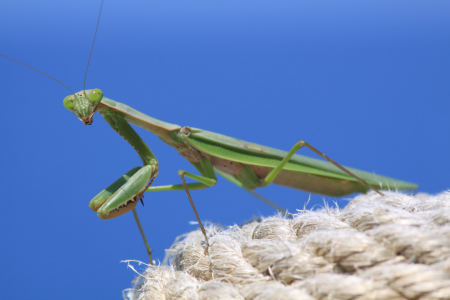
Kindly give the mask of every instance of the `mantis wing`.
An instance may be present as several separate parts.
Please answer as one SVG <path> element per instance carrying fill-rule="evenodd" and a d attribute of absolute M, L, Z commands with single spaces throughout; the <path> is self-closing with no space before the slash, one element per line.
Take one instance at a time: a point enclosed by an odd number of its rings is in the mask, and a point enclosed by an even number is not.
<path fill-rule="evenodd" d="M 274 168 L 287 154 L 288 152 L 264 146 L 233 138 L 219 134 L 195 128 L 191 128 L 192 133 L 189 135 L 188 140 L 193 147 L 202 152 L 212 156 L 247 165 Z M 291 171 L 293 177 L 297 173 L 302 173 L 316 175 L 328 178 L 357 182 L 355 178 L 349 175 L 328 162 L 296 154 L 290 160 L 282 170 Z M 415 184 L 358 170 L 353 168 L 345 167 L 359 177 L 376 187 L 381 185 L 384 189 L 393 188 L 408 190 L 418 188 Z"/>

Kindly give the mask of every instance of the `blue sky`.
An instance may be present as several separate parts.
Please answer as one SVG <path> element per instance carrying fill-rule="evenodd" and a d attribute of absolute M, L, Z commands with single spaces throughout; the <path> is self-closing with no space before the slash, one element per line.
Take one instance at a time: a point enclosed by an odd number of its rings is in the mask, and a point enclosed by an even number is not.
<path fill-rule="evenodd" d="M 450 3 L 442 1 L 106 1 L 85 88 L 101 88 L 106 97 L 125 103 L 158 119 L 184 126 L 196 127 L 288 151 L 298 139 L 303 139 L 344 165 L 419 184 L 419 192 L 438 193 L 449 189 L 450 83 Z M 132 148 L 97 115 L 92 126 L 86 127 L 61 105 L 63 98 L 69 94 L 66 89 L 46 77 L 0 57 L 2 101 L 1 188 L 0 232 L 2 265 L 0 269 L 2 296 L 9 299 L 41 299 L 120 298 L 122 289 L 130 287 L 134 274 L 120 260 L 131 259 L 146 261 L 145 250 L 131 213 L 105 222 L 87 207 L 89 200 L 117 178 L 141 162 Z M 82 90 L 84 74 L 94 32 L 100 1 L 48 1 L 3 1 L 0 16 L 2 39 L 0 52 L 53 76 L 76 91 Z M 146 195 L 144 207 L 139 206 L 138 211 L 157 260 L 161 260 L 176 236 L 197 228 L 188 222 L 195 220 L 184 192 L 163 192 Z M 220 177 L 217 187 L 191 193 L 202 219 L 226 225 L 239 224 L 255 216 L 274 214 L 272 209 Z M 196 172 L 190 164 L 151 133 L 138 129 L 160 161 L 159 185 L 179 183 L 178 169 Z M 271 186 L 258 192 L 292 211 L 302 207 L 310 195 L 296 190 Z M 309 207 L 322 205 L 324 197 L 312 194 Z M 344 207 L 349 197 L 324 199 Z M 301 150 L 300 154 L 317 157 L 308 150 Z"/>

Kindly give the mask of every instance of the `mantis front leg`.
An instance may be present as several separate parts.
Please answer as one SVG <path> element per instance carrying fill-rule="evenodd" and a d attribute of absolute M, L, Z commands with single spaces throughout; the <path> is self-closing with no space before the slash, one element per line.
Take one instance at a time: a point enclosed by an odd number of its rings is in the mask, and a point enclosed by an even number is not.
<path fill-rule="evenodd" d="M 158 174 L 158 162 L 155 156 L 150 149 L 129 124 L 119 114 L 105 112 L 104 116 L 106 120 L 114 130 L 120 134 L 123 138 L 129 142 L 140 156 L 144 166 L 134 168 L 117 180 L 91 200 L 89 205 L 98 215 L 101 219 L 109 219 L 114 218 L 132 210 L 146 247 L 151 264 L 153 263 L 152 256 L 152 250 L 148 243 L 135 208 L 137 204 L 142 198 L 144 193 L 150 186 Z"/>
<path fill-rule="evenodd" d="M 107 219 L 114 218 L 132 210 L 137 224 L 139 228 L 152 264 L 152 251 L 148 243 L 138 217 L 135 207 L 146 191 L 169 190 L 177 190 L 181 188 L 180 185 L 153 187 L 149 187 L 158 174 L 158 162 L 155 156 L 148 146 L 122 116 L 118 113 L 105 111 L 101 113 L 113 129 L 132 145 L 142 160 L 144 167 L 137 167 L 131 170 L 96 196 L 90 203 L 90 207 L 97 212 L 98 216 L 103 219 Z M 195 165 L 204 176 L 195 175 L 182 170 L 178 172 L 181 178 L 183 184 L 182 186 L 186 193 L 205 237 L 206 243 L 205 253 L 208 252 L 209 245 L 206 233 L 190 195 L 189 190 L 203 189 L 216 184 L 216 179 L 213 167 L 209 159 L 202 158 L 199 163 Z M 185 184 L 184 175 L 200 182 L 196 183 Z"/>

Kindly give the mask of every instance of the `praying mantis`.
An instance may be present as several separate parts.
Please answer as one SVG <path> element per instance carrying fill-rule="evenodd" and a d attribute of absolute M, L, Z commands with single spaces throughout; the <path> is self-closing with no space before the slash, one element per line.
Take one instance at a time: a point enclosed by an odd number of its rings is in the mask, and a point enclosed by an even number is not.
<path fill-rule="evenodd" d="M 65 107 L 79 116 L 85 124 L 91 124 L 93 115 L 97 112 L 104 116 L 108 123 L 126 139 L 135 148 L 142 160 L 144 166 L 133 169 L 99 194 L 90 202 L 90 206 L 103 219 L 116 217 L 134 209 L 145 192 L 158 191 L 185 190 L 190 200 L 189 190 L 202 189 L 215 185 L 217 181 L 216 173 L 251 192 L 258 187 L 263 187 L 273 183 L 324 195 L 341 196 L 357 192 L 366 192 L 370 187 L 361 182 L 365 181 L 372 187 L 407 189 L 416 189 L 417 185 L 347 168 L 352 173 L 359 177 L 362 181 L 331 164 L 297 155 L 296 151 L 305 146 L 316 150 L 304 142 L 299 140 L 290 151 L 286 152 L 239 140 L 203 130 L 171 124 L 157 120 L 125 105 L 106 98 L 100 90 L 84 90 L 64 98 Z M 128 123 L 139 126 L 155 134 L 164 142 L 173 147 L 197 169 L 201 176 L 181 170 L 179 173 L 182 183 L 169 186 L 149 186 L 158 174 L 159 169 L 156 157 Z M 185 183 L 184 176 L 199 181 L 196 183 Z"/>
<path fill-rule="evenodd" d="M 255 188 L 267 186 L 272 183 L 323 195 L 342 196 L 357 192 L 364 193 L 371 189 L 383 196 L 375 187 L 387 188 L 392 187 L 401 190 L 409 190 L 416 189 L 418 185 L 341 166 L 307 143 L 303 140 L 297 141 L 288 153 L 280 150 L 240 140 L 208 131 L 187 126 L 183 127 L 155 119 L 126 105 L 104 97 L 101 89 L 85 90 L 66 97 L 63 102 L 65 107 L 76 115 L 86 125 L 92 125 L 94 112 L 100 113 L 115 131 L 119 133 L 137 152 L 144 165 L 131 170 L 93 198 L 89 205 L 102 219 L 114 218 L 133 210 L 137 221 L 139 222 L 134 209 L 145 192 L 161 191 L 185 190 L 205 238 L 206 243 L 205 254 L 209 246 L 207 235 L 195 207 L 189 191 L 208 188 L 217 184 L 216 173 L 247 190 L 282 212 L 289 214 L 281 208 L 253 192 Z M 188 160 L 201 175 L 197 175 L 183 170 L 178 171 L 182 184 L 159 186 L 151 186 L 159 171 L 157 158 L 129 123 L 136 125 L 151 132 L 168 145 L 176 149 L 179 154 Z M 301 147 L 307 147 L 327 160 L 326 162 L 296 154 Z M 185 177 L 196 180 L 196 183 L 186 183 Z"/>

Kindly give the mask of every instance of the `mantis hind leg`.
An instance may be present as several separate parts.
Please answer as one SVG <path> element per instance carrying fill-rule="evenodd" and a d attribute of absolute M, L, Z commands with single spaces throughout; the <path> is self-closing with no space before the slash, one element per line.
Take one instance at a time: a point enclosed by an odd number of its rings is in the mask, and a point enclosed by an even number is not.
<path fill-rule="evenodd" d="M 283 159 L 266 177 L 257 187 L 263 187 L 267 186 L 272 183 L 275 178 L 283 168 L 292 156 L 300 149 L 305 146 L 340 169 L 357 180 L 363 185 L 384 197 L 384 194 L 374 187 L 369 184 L 364 180 L 362 179 L 328 157 L 326 155 L 310 145 L 306 141 L 301 140 L 295 144 L 288 153 Z"/>

